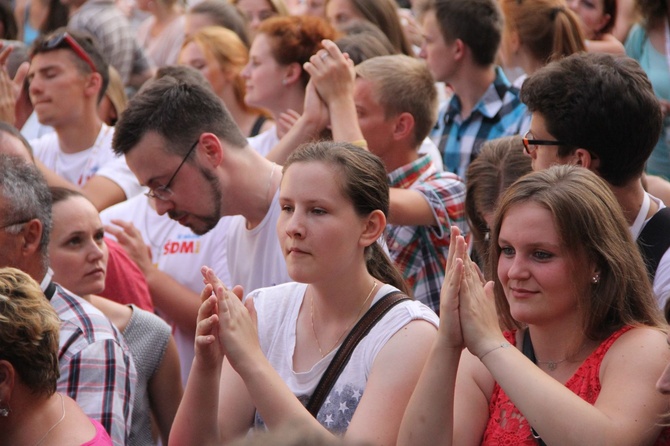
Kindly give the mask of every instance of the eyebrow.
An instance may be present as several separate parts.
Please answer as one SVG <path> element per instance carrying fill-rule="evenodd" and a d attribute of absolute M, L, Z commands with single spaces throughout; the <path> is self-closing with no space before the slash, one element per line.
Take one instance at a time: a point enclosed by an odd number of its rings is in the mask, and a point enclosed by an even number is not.
<path fill-rule="evenodd" d="M 535 242 L 537 243 L 532 243 L 524 245 L 524 246 L 528 246 L 532 248 L 542 248 L 556 250 L 561 250 L 561 245 L 557 245 L 552 243 L 544 242 Z M 498 244 L 512 244 L 507 240 L 503 238 L 499 237 L 498 240 Z"/>

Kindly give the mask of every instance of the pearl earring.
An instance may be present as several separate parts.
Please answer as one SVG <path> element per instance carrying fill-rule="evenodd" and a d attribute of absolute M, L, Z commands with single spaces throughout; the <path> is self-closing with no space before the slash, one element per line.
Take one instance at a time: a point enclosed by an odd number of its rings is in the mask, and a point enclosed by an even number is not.
<path fill-rule="evenodd" d="M 594 274 L 594 275 L 591 280 L 592 283 L 594 284 L 598 284 L 600 279 L 600 278 L 599 274 Z"/>

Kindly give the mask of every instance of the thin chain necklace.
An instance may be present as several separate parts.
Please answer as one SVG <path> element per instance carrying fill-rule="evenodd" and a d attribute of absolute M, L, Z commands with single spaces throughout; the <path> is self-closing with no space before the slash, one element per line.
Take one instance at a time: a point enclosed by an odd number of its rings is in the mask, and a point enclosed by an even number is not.
<path fill-rule="evenodd" d="M 64 420 L 65 416 L 65 412 L 64 401 L 63 397 L 61 393 L 57 393 L 59 396 L 61 400 L 62 412 L 62 414 L 59 420 L 53 425 L 48 430 L 40 439 L 36 444 L 35 442 L 35 446 L 39 446 L 46 438 L 51 432 L 54 429 Z"/>
<path fill-rule="evenodd" d="M 567 357 L 559 361 L 543 361 L 537 360 L 538 365 L 539 364 L 546 364 L 549 370 L 551 371 L 555 371 L 559 364 L 560 364 L 564 362 L 568 359 Z"/>
<path fill-rule="evenodd" d="M 373 293 L 377 286 L 377 282 L 373 280 L 373 286 L 366 298 L 363 302 L 358 312 L 355 317 L 350 324 L 342 333 L 337 340 L 330 349 L 327 350 L 325 354 L 322 350 L 315 328 L 314 321 L 314 309 L 313 294 L 310 295 L 311 302 L 310 311 L 311 324 L 314 337 L 316 341 L 319 352 L 323 358 L 331 352 L 340 342 L 344 336 L 353 326 L 358 320 L 363 310 Z"/>

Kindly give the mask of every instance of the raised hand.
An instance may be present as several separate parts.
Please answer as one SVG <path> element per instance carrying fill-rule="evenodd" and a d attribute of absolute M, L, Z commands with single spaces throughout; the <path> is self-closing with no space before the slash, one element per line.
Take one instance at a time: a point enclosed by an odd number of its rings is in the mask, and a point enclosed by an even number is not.
<path fill-rule="evenodd" d="M 459 311 L 465 345 L 471 353 L 481 358 L 485 354 L 505 342 L 499 322 L 496 309 L 493 288 L 493 282 L 482 283 L 480 273 L 475 263 L 466 255 L 464 262 L 460 290 L 460 304 Z"/>
<path fill-rule="evenodd" d="M 440 324 L 438 333 L 441 341 L 451 348 L 463 348 L 464 346 L 459 309 L 459 294 L 463 275 L 464 263 L 464 258 L 466 254 L 466 247 L 465 240 L 457 227 L 451 227 L 451 241 L 448 254 L 445 275 L 441 291 L 440 304 Z"/>
<path fill-rule="evenodd" d="M 296 123 L 301 116 L 297 111 L 291 109 L 287 109 L 286 111 L 281 113 L 276 122 L 276 128 L 277 136 L 281 139 Z"/>
<path fill-rule="evenodd" d="M 255 313 L 253 309 L 253 300 L 246 303 L 252 309 L 251 311 L 242 303 L 243 291 L 241 287 L 236 287 L 232 290 L 228 289 L 218 278 L 211 268 L 203 267 L 201 271 L 206 284 L 212 287 L 218 304 L 219 336 L 223 352 L 234 369 L 242 376 L 245 371 L 253 370 L 255 361 L 264 357 L 260 347 L 256 326 Z"/>
<path fill-rule="evenodd" d="M 323 48 L 310 58 L 310 61 L 304 64 L 304 69 L 310 74 L 311 80 L 314 84 L 319 95 L 329 108 L 335 101 L 350 97 L 353 98 L 353 93 L 355 74 L 353 63 L 346 55 L 341 52 L 335 43 L 329 40 L 322 40 Z"/>
<path fill-rule="evenodd" d="M 151 249 L 144 241 L 140 232 L 132 223 L 121 220 L 114 219 L 110 221 L 116 226 L 108 225 L 105 226 L 105 231 L 113 235 L 126 252 L 142 271 L 146 275 L 148 270 L 153 267 Z"/>
<path fill-rule="evenodd" d="M 200 296 L 202 303 L 198 312 L 195 339 L 195 355 L 198 361 L 204 366 L 208 368 L 215 368 L 220 367 L 224 356 L 224 352 L 219 335 L 219 327 L 218 302 L 217 298 L 213 293 L 212 285 L 206 284 Z"/>

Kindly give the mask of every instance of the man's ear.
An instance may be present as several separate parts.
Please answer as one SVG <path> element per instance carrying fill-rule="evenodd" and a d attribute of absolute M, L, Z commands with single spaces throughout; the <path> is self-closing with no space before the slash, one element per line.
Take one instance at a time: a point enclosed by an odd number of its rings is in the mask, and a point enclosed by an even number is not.
<path fill-rule="evenodd" d="M 23 258 L 30 258 L 36 253 L 40 251 L 41 247 L 40 247 L 43 230 L 43 226 L 41 221 L 37 219 L 33 219 L 24 224 L 24 227 L 16 237 L 20 237 L 20 244 L 21 253 Z"/>
<path fill-rule="evenodd" d="M 86 82 L 84 91 L 87 96 L 94 96 L 97 100 L 100 90 L 102 87 L 102 75 L 96 72 L 90 74 Z"/>
<path fill-rule="evenodd" d="M 456 39 L 454 42 L 454 59 L 457 60 L 462 60 L 465 56 L 468 50 L 468 48 L 466 44 L 460 39 Z"/>
<path fill-rule="evenodd" d="M 599 165 L 600 160 L 594 155 L 586 149 L 578 148 L 572 155 L 572 164 L 578 165 L 586 168 L 592 171 L 597 172 Z"/>
<path fill-rule="evenodd" d="M 381 210 L 375 210 L 368 215 L 364 223 L 363 230 L 361 234 L 360 241 L 361 245 L 368 246 L 376 242 L 383 233 L 386 227 L 386 218 L 384 214 Z"/>
<path fill-rule="evenodd" d="M 214 168 L 215 168 L 222 164 L 224 156 L 224 149 L 223 144 L 217 136 L 212 133 L 203 133 L 200 138 L 200 146 L 198 150 L 205 161 Z"/>
<path fill-rule="evenodd" d="M 399 115 L 395 117 L 395 125 L 393 131 L 393 138 L 396 140 L 401 140 L 411 136 L 414 130 L 415 124 L 414 116 L 407 112 L 404 112 Z"/>

